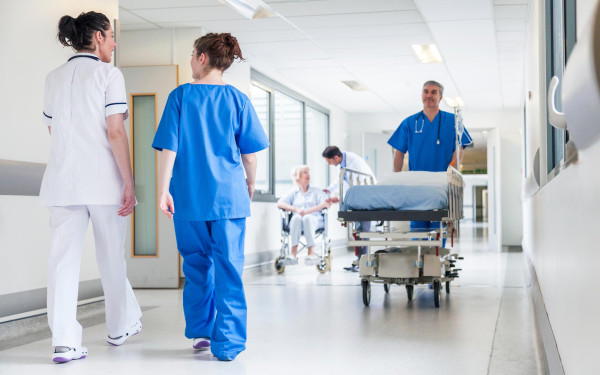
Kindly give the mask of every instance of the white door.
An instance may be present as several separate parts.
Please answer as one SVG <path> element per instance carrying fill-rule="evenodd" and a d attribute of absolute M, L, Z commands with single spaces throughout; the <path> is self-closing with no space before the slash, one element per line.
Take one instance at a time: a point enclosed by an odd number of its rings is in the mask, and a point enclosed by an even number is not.
<path fill-rule="evenodd" d="M 161 154 L 152 149 L 151 144 L 169 94 L 178 84 L 178 66 L 174 65 L 160 66 L 126 67 L 122 68 L 128 95 L 130 115 L 125 124 L 129 134 L 133 170 L 138 203 L 131 218 L 126 245 L 126 258 L 130 283 L 135 288 L 179 288 L 180 273 L 179 258 L 172 221 L 160 214 L 157 205 L 157 193 L 158 165 Z"/>

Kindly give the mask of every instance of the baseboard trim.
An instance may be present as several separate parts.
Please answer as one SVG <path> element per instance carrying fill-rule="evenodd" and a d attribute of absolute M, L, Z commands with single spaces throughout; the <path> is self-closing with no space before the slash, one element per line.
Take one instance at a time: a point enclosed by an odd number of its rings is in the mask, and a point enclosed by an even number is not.
<path fill-rule="evenodd" d="M 41 288 L 32 290 L 8 294 L 0 295 L 0 319 L 6 317 L 30 312 L 47 308 L 47 288 Z M 86 300 L 103 296 L 102 284 L 100 279 L 84 281 L 79 283 L 78 300 Z"/>
<path fill-rule="evenodd" d="M 535 269 L 527 253 L 525 257 L 529 274 L 531 278 L 531 288 L 529 288 L 533 304 L 536 325 L 543 345 L 543 353 L 546 363 L 546 367 L 550 375 L 564 375 L 565 373 L 551 325 L 548 316 Z"/>

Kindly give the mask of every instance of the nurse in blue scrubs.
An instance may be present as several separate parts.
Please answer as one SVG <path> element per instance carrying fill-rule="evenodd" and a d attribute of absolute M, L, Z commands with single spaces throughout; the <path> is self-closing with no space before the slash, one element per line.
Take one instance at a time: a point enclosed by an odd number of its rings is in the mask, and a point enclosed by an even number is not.
<path fill-rule="evenodd" d="M 269 143 L 249 98 L 241 92 L 223 81 L 222 74 L 236 58 L 243 59 L 237 40 L 228 33 L 209 33 L 195 41 L 191 62 L 194 82 L 179 86 L 170 94 L 152 146 L 162 152 L 159 179 L 159 206 L 162 212 L 174 221 L 178 249 L 184 258 L 183 269 L 186 279 L 183 294 L 183 301 L 186 324 L 185 336 L 192 339 L 195 350 L 210 350 L 219 360 L 230 361 L 245 349 L 247 309 L 242 281 L 244 258 L 245 217 L 250 216 L 250 200 L 253 196 L 257 163 L 255 153 L 268 147 Z"/>
<path fill-rule="evenodd" d="M 405 153 L 409 154 L 408 166 L 410 171 L 422 171 L 439 172 L 446 171 L 449 165 L 456 165 L 456 141 L 455 118 L 454 114 L 440 110 L 439 105 L 443 96 L 443 86 L 435 81 L 426 81 L 423 87 L 422 94 L 423 110 L 405 119 L 387 142 L 395 149 L 394 160 L 394 172 L 402 171 Z M 439 222 L 411 222 L 411 230 L 431 230 L 439 228 Z M 462 162 L 464 148 L 472 144 L 472 139 L 465 128 L 461 140 L 460 158 Z"/>

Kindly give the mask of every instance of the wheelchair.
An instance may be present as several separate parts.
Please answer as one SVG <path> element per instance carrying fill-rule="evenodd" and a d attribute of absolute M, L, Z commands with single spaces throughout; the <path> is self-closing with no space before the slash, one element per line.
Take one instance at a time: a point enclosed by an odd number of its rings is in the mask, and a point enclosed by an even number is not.
<path fill-rule="evenodd" d="M 319 260 L 315 268 L 322 274 L 331 270 L 331 241 L 328 235 L 328 211 L 326 208 L 321 211 L 324 221 L 324 227 L 319 229 L 315 233 L 315 245 L 314 253 L 318 256 Z M 293 213 L 279 208 L 281 219 L 281 248 L 279 256 L 274 261 L 274 266 L 275 270 L 278 274 L 282 274 L 285 270 L 286 265 L 285 260 L 286 256 L 290 254 L 291 248 L 291 237 L 289 224 L 292 217 Z M 298 248 L 297 257 L 304 249 L 309 250 L 303 237 L 301 237 Z M 318 249 L 320 243 L 320 252 Z"/>

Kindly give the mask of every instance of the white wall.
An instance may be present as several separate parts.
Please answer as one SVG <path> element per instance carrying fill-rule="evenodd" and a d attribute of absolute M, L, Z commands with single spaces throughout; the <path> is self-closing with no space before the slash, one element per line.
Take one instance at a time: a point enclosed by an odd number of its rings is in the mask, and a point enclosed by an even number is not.
<path fill-rule="evenodd" d="M 57 25 L 61 16 L 68 14 L 75 16 L 82 12 L 93 10 L 104 13 L 111 20 L 118 17 L 118 0 L 60 0 L 54 1 L 36 0 L 0 1 L 0 13 L 5 16 L 0 25 L 1 40 L 0 49 L 4 51 L 0 64 L 2 88 L 0 92 L 0 111 L 4 115 L 0 128 L 0 159 L 45 163 L 49 155 L 50 140 L 46 126 L 41 121 L 44 80 L 47 73 L 66 61 L 73 52 L 68 48 L 63 48 L 56 39 Z M 8 294 L 46 287 L 46 268 L 49 243 L 48 214 L 47 209 L 39 205 L 37 197 L 23 196 L 0 196 L 0 295 Z M 91 280 L 99 278 L 94 256 L 90 229 L 85 241 L 80 280 Z"/>
<path fill-rule="evenodd" d="M 179 80 L 180 84 L 192 82 L 190 63 L 194 40 L 203 35 L 205 30 L 199 28 L 182 28 L 178 29 L 165 29 L 145 31 L 122 31 L 118 43 L 121 51 L 119 63 L 124 66 L 179 64 Z M 347 114 L 316 95 L 299 89 L 289 78 L 280 75 L 267 63 L 254 56 L 245 56 L 246 62 L 236 62 L 224 73 L 224 80 L 229 84 L 248 94 L 250 85 L 250 69 L 254 68 L 270 78 L 307 97 L 317 103 L 330 110 L 330 135 L 331 143 L 345 147 L 348 139 L 343 135 L 347 127 Z M 247 228 L 245 252 L 248 257 L 266 251 L 273 251 L 280 248 L 280 217 L 275 203 L 253 202 L 251 207 L 252 215 L 247 221 Z M 336 219 L 337 213 L 333 209 L 330 213 L 330 237 L 334 240 L 342 240 L 345 234 Z M 333 167 L 330 173 L 333 179 L 334 173 Z M 245 47 L 241 44 L 242 55 Z"/>
<path fill-rule="evenodd" d="M 553 179 L 546 183 L 545 173 L 542 173 L 542 187 L 532 197 L 526 197 L 523 205 L 524 215 L 524 231 L 523 246 L 534 265 L 548 316 L 566 375 L 593 373 L 597 365 L 596 360 L 598 349 L 597 339 L 600 335 L 600 300 L 596 299 L 597 269 L 600 259 L 600 253 L 597 248 L 597 229 L 600 225 L 600 206 L 598 165 L 600 161 L 600 147 L 598 143 L 578 152 L 578 162 L 569 166 Z M 543 0 L 532 1 L 528 46 L 529 56 L 526 69 L 527 75 L 527 90 L 532 92 L 533 96 L 527 103 L 527 128 L 528 142 L 528 164 L 532 163 L 536 146 L 542 145 L 540 162 L 542 172 L 546 169 L 545 135 L 545 82 L 543 14 Z M 596 0 L 577 0 L 577 23 L 578 37 L 595 4 Z"/>

